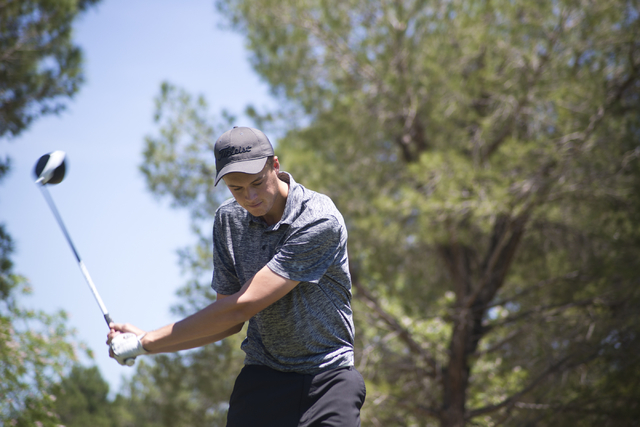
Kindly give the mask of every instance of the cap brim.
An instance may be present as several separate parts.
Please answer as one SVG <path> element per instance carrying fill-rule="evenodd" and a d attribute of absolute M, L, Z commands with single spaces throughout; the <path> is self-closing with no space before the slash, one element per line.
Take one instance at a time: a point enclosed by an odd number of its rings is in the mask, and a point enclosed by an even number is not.
<path fill-rule="evenodd" d="M 256 174 L 262 171 L 267 161 L 268 157 L 264 157 L 259 159 L 235 162 L 228 164 L 220 170 L 217 174 L 215 181 L 214 186 L 217 186 L 218 182 L 227 174 L 236 172 L 250 174 Z"/>

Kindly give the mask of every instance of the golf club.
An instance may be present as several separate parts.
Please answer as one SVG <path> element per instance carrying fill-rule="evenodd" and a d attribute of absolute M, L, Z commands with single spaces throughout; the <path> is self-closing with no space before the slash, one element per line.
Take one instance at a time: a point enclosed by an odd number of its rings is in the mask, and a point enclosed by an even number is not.
<path fill-rule="evenodd" d="M 41 157 L 36 164 L 34 171 L 36 179 L 35 183 L 38 185 L 43 195 L 55 217 L 65 237 L 73 252 L 84 277 L 90 288 L 103 314 L 105 320 L 108 326 L 112 320 L 90 276 L 73 243 L 58 211 L 46 187 L 47 184 L 58 184 L 63 180 L 66 171 L 65 158 L 65 153 L 61 151 L 55 151 Z"/>

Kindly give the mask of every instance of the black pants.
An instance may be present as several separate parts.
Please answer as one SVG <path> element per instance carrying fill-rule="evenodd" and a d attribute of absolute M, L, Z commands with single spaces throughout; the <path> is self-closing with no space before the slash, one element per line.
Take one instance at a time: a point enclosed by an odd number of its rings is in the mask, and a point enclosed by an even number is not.
<path fill-rule="evenodd" d="M 230 401 L 230 406 L 227 419 L 227 427 L 360 427 L 360 410 L 364 402 L 366 393 L 364 381 L 359 372 L 353 367 L 338 368 L 313 375 L 279 372 L 263 366 L 249 365 L 243 368 L 236 380 Z"/>

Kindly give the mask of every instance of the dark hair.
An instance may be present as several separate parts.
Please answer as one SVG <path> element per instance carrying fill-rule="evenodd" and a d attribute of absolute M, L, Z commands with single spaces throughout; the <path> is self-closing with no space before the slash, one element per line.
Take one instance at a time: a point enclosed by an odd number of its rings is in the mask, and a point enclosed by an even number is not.
<path fill-rule="evenodd" d="M 274 163 L 274 156 L 271 156 L 267 157 L 266 165 L 268 165 L 270 169 L 273 169 Z"/>

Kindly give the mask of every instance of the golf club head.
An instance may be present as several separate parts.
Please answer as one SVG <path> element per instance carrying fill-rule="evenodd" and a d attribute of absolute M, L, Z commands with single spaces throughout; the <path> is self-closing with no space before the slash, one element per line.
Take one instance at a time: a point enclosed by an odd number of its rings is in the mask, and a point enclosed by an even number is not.
<path fill-rule="evenodd" d="M 49 184 L 59 184 L 64 178 L 66 170 L 65 157 L 65 153 L 62 151 L 55 151 L 41 156 L 35 166 L 34 171 L 36 182 L 42 185 Z"/>

